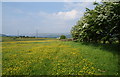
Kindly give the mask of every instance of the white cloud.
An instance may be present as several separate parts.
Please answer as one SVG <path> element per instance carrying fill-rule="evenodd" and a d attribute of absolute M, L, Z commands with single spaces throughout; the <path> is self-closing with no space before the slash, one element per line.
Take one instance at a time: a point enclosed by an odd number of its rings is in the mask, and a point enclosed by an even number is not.
<path fill-rule="evenodd" d="M 50 32 L 70 32 L 72 26 L 75 25 L 78 20 L 78 18 L 79 20 L 82 15 L 83 17 L 84 12 L 86 7 L 88 7 L 93 3 L 88 2 L 90 3 L 84 2 L 86 3 L 75 3 L 67 2 L 69 3 L 65 3 L 64 7 L 66 7 L 63 9 L 67 11 L 61 11 L 53 13 L 49 13 L 43 12 L 40 11 L 37 15 L 41 18 L 43 19 L 38 22 L 42 22 L 40 23 L 44 24 L 44 26 L 42 26 L 41 31 L 44 30 Z M 49 26 L 50 26 L 49 28 L 45 28 Z M 39 26 L 38 27 L 39 29 Z"/>
<path fill-rule="evenodd" d="M 40 18 L 41 17 L 52 20 L 52 19 L 55 20 L 59 20 L 66 21 L 73 20 L 77 18 L 79 18 L 79 14 L 80 14 L 78 11 L 73 9 L 73 10 L 63 12 L 63 11 L 58 12 L 54 13 L 52 13 L 40 12 L 37 14 Z"/>
<path fill-rule="evenodd" d="M 71 27 L 74 25 L 79 18 L 80 16 L 79 17 L 79 12 L 78 11 L 73 9 L 74 10 L 65 11 L 61 11 L 53 13 L 52 13 L 43 12 L 41 11 L 35 14 L 28 14 L 34 18 L 35 16 L 35 19 L 32 19 L 38 21 L 33 25 L 38 25 L 34 27 L 36 27 L 37 30 L 38 28 L 41 32 L 45 33 L 43 32 L 52 33 L 56 32 L 60 33 L 58 32 L 62 33 L 66 33 L 70 32 Z"/>
<path fill-rule="evenodd" d="M 54 17 L 58 17 L 58 19 L 62 19 L 60 18 L 65 19 L 71 20 L 69 19 L 75 19 L 78 13 L 77 10 L 69 10 L 71 11 L 62 12 L 62 11 L 55 13 L 51 13 L 53 14 L 43 12 L 39 12 L 39 16 L 46 16 L 44 17 L 48 16 L 49 18 L 49 16 Z"/>
<path fill-rule="evenodd" d="M 73 19 L 77 18 L 78 14 L 78 11 L 76 10 L 70 10 L 72 11 L 62 12 L 58 12 L 57 15 L 58 16 L 63 18 L 67 20 Z"/>

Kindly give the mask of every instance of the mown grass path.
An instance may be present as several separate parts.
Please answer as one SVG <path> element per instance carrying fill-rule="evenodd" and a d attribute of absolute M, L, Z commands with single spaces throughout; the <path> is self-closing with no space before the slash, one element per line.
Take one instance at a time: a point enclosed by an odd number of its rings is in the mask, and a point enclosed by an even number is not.
<path fill-rule="evenodd" d="M 100 75 L 117 75 L 118 73 L 118 55 L 110 52 L 107 52 L 107 50 L 101 50 L 101 48 L 99 47 L 87 46 L 80 43 L 70 42 L 64 42 L 57 40 L 55 40 L 51 39 L 53 40 L 49 40 L 25 41 L 21 41 L 3 42 L 2 45 L 2 68 L 2 74 L 5 75 L 88 75 L 86 74 L 93 75 L 91 74 Z"/>

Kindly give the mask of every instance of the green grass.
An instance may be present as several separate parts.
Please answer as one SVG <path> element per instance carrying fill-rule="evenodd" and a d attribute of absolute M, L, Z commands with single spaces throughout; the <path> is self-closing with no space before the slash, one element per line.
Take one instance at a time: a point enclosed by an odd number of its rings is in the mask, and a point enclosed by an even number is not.
<path fill-rule="evenodd" d="M 69 45 L 72 45 L 70 46 L 77 48 L 78 46 L 80 53 L 81 51 L 81 55 L 84 55 L 82 56 L 95 64 L 94 66 L 99 70 L 100 73 L 101 71 L 101 74 L 106 75 L 112 75 L 114 71 L 115 72 L 119 72 L 119 69 L 118 69 L 120 66 L 118 62 L 120 61 L 118 61 L 119 59 L 120 49 L 119 45 L 114 44 L 116 45 L 104 44 L 97 44 L 91 43 L 93 44 L 89 43 L 74 43 L 74 45 L 72 41 Z"/>
<path fill-rule="evenodd" d="M 6 41 L 2 42 L 2 74 L 5 75 L 118 75 L 119 71 L 118 67 L 119 67 L 118 59 L 119 56 L 118 51 L 120 50 L 118 46 L 114 45 L 93 44 L 89 43 L 80 43 L 64 41 L 61 41 L 53 39 L 46 39 L 44 40 L 34 40 L 24 41 Z"/>

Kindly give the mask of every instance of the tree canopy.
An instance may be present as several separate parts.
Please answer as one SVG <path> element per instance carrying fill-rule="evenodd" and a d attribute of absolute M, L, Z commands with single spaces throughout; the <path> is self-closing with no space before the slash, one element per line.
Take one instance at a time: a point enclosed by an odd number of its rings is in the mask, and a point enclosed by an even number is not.
<path fill-rule="evenodd" d="M 61 39 L 66 39 L 66 36 L 65 35 L 61 35 L 60 38 Z"/>
<path fill-rule="evenodd" d="M 94 2 L 95 8 L 92 10 L 91 10 L 87 8 L 86 7 L 86 12 L 85 12 L 83 17 L 77 22 L 77 24 L 72 27 L 71 32 L 73 39 L 77 41 L 90 42 L 98 42 L 103 41 L 104 44 L 107 40 L 110 43 L 114 42 L 119 41 L 120 44 L 120 9 L 119 11 L 120 7 L 120 2 L 108 2 L 98 3 Z"/>

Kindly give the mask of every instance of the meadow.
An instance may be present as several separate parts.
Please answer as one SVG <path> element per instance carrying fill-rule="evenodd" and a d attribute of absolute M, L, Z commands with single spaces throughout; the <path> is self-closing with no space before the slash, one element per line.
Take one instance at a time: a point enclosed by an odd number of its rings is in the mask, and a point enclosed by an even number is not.
<path fill-rule="evenodd" d="M 3 37 L 2 48 L 2 75 L 118 75 L 119 73 L 119 69 L 118 69 L 120 66 L 118 62 L 119 62 L 119 53 L 120 49 L 119 49 L 118 45 L 105 45 L 101 44 L 81 43 L 70 41 L 62 41 L 54 39 L 43 38 L 39 38 L 25 39 L 19 40 L 21 39 L 14 40 L 7 37 L 5 37 L 4 39 Z"/>

